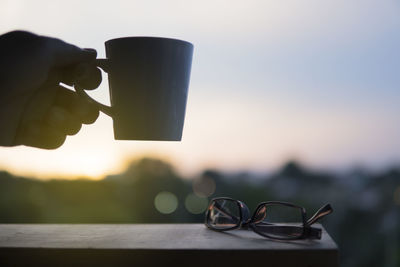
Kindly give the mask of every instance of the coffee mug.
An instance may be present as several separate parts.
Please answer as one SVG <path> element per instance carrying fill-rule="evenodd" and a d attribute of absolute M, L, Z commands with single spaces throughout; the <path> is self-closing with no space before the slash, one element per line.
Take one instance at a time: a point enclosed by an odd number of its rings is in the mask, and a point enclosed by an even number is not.
<path fill-rule="evenodd" d="M 95 103 L 102 112 L 112 117 L 113 121 L 114 135 L 115 140 L 149 140 L 180 141 L 182 137 L 191 67 L 193 48 L 191 43 L 176 39 L 153 37 L 126 37 L 109 40 L 105 42 L 106 58 L 96 60 L 99 67 L 108 73 L 110 97 L 111 106 L 104 105 L 94 100 L 80 86 L 74 86 L 77 93 Z"/>

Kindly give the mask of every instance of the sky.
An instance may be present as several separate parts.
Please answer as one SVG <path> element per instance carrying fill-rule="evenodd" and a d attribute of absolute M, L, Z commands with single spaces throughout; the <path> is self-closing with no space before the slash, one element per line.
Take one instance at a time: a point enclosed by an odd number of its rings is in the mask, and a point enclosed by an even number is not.
<path fill-rule="evenodd" d="M 22 175 L 32 175 L 44 178 L 86 176 L 97 178 L 122 170 L 130 160 L 146 156 L 155 156 L 172 162 L 181 173 L 193 175 L 205 168 L 216 168 L 228 171 L 252 170 L 257 171 L 271 171 L 290 159 L 296 159 L 311 167 L 337 169 L 361 166 L 380 168 L 400 163 L 400 49 L 400 2 L 385 0 L 328 0 L 236 1 L 232 0 L 196 1 L 183 0 L 163 1 L 110 1 L 0 0 L 0 33 L 21 29 L 62 39 L 78 46 L 95 48 L 100 58 L 105 58 L 104 41 L 127 36 L 157 36 L 184 39 L 195 45 L 185 124 L 182 142 L 117 141 L 113 139 L 112 119 L 102 114 L 94 125 L 84 126 L 76 136 L 69 137 L 64 145 L 56 150 L 44 150 L 26 147 L 0 148 L 0 168 Z M 89 94 L 101 102 L 110 103 L 106 73 L 103 82 L 100 87 Z"/>

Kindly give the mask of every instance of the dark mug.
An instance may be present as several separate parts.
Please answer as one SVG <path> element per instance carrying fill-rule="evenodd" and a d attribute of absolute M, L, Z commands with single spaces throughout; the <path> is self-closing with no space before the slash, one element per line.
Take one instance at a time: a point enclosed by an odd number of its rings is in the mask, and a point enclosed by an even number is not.
<path fill-rule="evenodd" d="M 175 39 L 152 37 L 127 37 L 109 40 L 105 42 L 106 54 L 106 59 L 97 59 L 98 66 L 108 73 L 111 107 L 99 103 L 91 98 L 82 88 L 75 86 L 76 93 L 89 99 L 96 104 L 102 112 L 111 116 L 113 120 L 114 136 L 115 140 L 159 140 L 180 141 L 182 137 L 191 67 L 193 48 L 191 43 Z"/>

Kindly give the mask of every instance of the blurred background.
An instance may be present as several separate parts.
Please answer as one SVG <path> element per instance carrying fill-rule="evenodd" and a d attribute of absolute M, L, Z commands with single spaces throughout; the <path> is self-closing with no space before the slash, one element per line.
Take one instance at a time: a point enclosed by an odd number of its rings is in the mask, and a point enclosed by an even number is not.
<path fill-rule="evenodd" d="M 113 141 L 112 119 L 102 114 L 94 125 L 84 126 L 79 134 L 69 138 L 60 149 L 49 151 L 24 147 L 0 149 L 0 212 L 0 223 L 109 223 L 202 222 L 204 210 L 210 198 L 223 195 L 241 199 L 254 209 L 258 202 L 266 200 L 292 201 L 305 206 L 310 213 L 329 201 L 336 211 L 322 222 L 339 245 L 342 266 L 400 266 L 400 89 L 400 34 L 400 2 L 393 0 L 358 0 L 212 1 L 56 1 L 0 0 L 0 33 L 20 29 L 59 38 L 78 46 L 96 48 L 100 58 L 105 56 L 104 41 L 125 36 L 157 36 L 177 38 L 192 42 L 195 47 L 183 142 Z M 106 73 L 102 85 L 90 94 L 103 103 L 110 103 Z"/>

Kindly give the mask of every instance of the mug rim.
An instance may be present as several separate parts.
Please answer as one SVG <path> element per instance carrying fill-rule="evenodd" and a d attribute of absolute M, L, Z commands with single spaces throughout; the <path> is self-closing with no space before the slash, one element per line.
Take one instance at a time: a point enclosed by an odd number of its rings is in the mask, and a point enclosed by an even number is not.
<path fill-rule="evenodd" d="M 128 36 L 126 37 L 122 37 L 110 39 L 105 42 L 105 44 L 108 44 L 115 41 L 120 41 L 130 39 L 154 39 L 168 41 L 181 42 L 189 45 L 193 47 L 193 44 L 187 41 L 175 38 L 164 37 L 152 36 Z"/>

